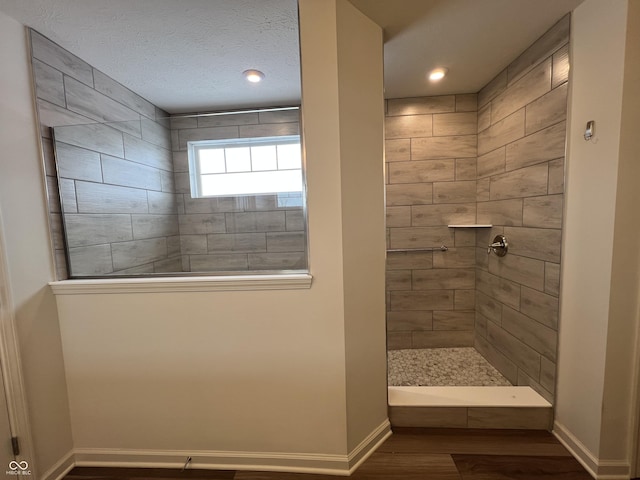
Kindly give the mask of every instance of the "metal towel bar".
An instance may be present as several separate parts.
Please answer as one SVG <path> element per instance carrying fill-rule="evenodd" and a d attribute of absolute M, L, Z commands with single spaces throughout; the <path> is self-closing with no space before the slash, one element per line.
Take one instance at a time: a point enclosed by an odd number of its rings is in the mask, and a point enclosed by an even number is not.
<path fill-rule="evenodd" d="M 389 249 L 388 248 L 387 253 L 398 252 L 408 252 L 429 251 L 448 251 L 448 247 L 444 244 L 439 247 L 419 248 L 415 248 L 393 249 Z"/>

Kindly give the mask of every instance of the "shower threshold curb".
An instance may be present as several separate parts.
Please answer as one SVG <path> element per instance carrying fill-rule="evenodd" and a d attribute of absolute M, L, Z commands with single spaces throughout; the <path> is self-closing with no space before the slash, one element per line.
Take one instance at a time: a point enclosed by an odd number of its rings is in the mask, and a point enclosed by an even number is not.
<path fill-rule="evenodd" d="M 551 408 L 551 404 L 529 386 L 388 386 L 388 404 L 392 407 L 519 407 Z"/>

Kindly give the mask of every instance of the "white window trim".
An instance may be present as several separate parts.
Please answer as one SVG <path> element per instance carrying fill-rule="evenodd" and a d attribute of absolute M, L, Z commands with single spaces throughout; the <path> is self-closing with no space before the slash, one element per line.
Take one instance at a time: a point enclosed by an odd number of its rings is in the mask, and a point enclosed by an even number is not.
<path fill-rule="evenodd" d="M 191 194 L 192 198 L 212 198 L 234 196 L 273 195 L 280 193 L 290 193 L 290 191 L 284 192 L 277 191 L 262 193 L 257 192 L 253 193 L 231 193 L 219 195 L 202 195 L 202 176 L 208 174 L 201 174 L 196 151 L 203 147 L 222 148 L 248 146 L 271 145 L 301 144 L 301 139 L 300 135 L 287 135 L 283 136 L 257 137 L 232 139 L 191 141 L 187 142 L 187 150 L 190 186 Z M 304 184 L 304 165 L 300 169 Z M 304 195 L 304 185 L 300 191 Z"/>
<path fill-rule="evenodd" d="M 49 284 L 55 295 L 110 294 L 117 294 L 197 292 L 277 290 L 286 290 L 309 289 L 312 283 L 313 276 L 304 272 L 299 274 L 240 275 L 234 276 L 209 276 L 144 278 L 68 280 L 51 282 Z"/>

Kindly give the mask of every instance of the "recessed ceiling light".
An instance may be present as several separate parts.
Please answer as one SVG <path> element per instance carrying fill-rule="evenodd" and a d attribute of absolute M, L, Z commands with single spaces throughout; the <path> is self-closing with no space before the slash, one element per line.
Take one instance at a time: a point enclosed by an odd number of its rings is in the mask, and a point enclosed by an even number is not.
<path fill-rule="evenodd" d="M 435 82 L 442 80 L 446 75 L 448 73 L 448 69 L 446 68 L 440 67 L 442 68 L 436 68 L 430 71 L 428 77 L 430 81 Z"/>
<path fill-rule="evenodd" d="M 253 83 L 257 83 L 263 80 L 265 76 L 263 72 L 254 69 L 250 69 L 243 72 L 243 74 L 248 81 Z"/>

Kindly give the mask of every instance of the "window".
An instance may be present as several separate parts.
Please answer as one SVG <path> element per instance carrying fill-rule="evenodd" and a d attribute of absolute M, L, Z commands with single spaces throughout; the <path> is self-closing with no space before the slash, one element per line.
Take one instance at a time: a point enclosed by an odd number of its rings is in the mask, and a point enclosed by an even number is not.
<path fill-rule="evenodd" d="M 301 204 L 303 183 L 300 139 L 298 135 L 288 136 L 198 141 L 188 142 L 188 150 L 191 190 L 191 197 L 196 198 L 247 195 L 278 194 L 278 202 L 286 206 Z"/>

